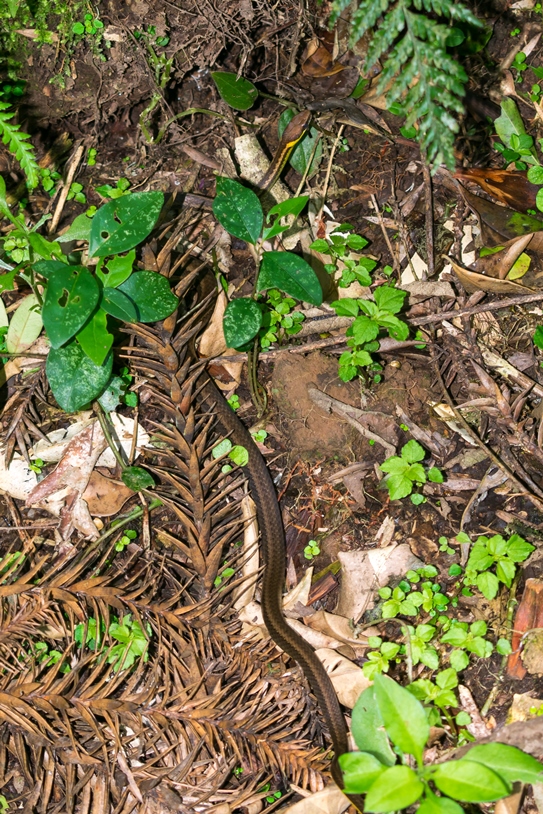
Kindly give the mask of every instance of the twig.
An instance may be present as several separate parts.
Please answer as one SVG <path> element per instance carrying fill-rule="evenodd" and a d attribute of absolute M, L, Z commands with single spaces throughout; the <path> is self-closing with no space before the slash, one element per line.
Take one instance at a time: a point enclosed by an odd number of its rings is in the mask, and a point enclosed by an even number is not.
<path fill-rule="evenodd" d="M 287 346 L 263 353 L 259 354 L 259 362 L 271 361 L 287 353 L 295 354 L 304 353 L 308 353 L 314 350 L 342 345 L 346 342 L 346 337 L 344 335 L 318 340 L 314 342 L 295 346 Z M 380 347 L 377 352 L 380 353 L 391 353 L 405 348 L 421 346 L 421 340 L 412 340 L 401 342 L 392 341 L 391 347 L 386 346 L 387 339 L 386 338 L 380 342 Z M 243 362 L 247 360 L 247 353 L 239 353 L 235 355 L 224 355 L 213 357 L 206 359 L 206 363 L 221 364 L 228 362 Z M 427 346 L 431 343 L 427 341 L 423 343 Z"/>
<path fill-rule="evenodd" d="M 508 479 L 512 481 L 523 495 L 528 498 L 539 511 L 543 511 L 543 502 L 525 487 L 524 485 L 503 461 L 484 443 L 457 409 L 453 402 L 445 385 L 433 348 L 431 348 L 432 359 L 436 373 L 440 382 L 445 399 L 453 412 L 457 421 L 461 424 L 463 428 L 469 435 L 474 443 L 492 460 L 495 465 L 507 475 Z"/>
<path fill-rule="evenodd" d="M 322 213 L 324 209 L 326 198 L 326 193 L 329 185 L 333 163 L 334 156 L 341 139 L 345 126 L 341 125 L 334 143 L 331 150 L 326 173 L 323 186 L 322 197 L 322 204 L 316 220 L 318 222 L 322 216 Z"/>
<path fill-rule="evenodd" d="M 506 298 L 488 303 L 479 305 L 469 308 L 448 311 L 444 312 L 411 319 L 406 317 L 405 321 L 410 325 L 415 326 L 419 326 L 447 320 L 454 318 L 474 315 L 491 311 L 504 309 L 512 306 L 534 302 L 543 300 L 543 292 L 536 293 Z"/>
<path fill-rule="evenodd" d="M 423 276 L 423 280 L 425 276 L 432 278 L 435 272 L 434 247 L 434 231 L 433 208 L 433 194 L 432 181 L 429 167 L 425 161 L 423 161 L 423 173 L 425 192 L 426 224 L 426 240 L 427 260 L 428 274 Z"/>
<path fill-rule="evenodd" d="M 400 271 L 400 264 L 396 253 L 393 247 L 385 227 L 378 203 L 375 195 L 373 193 L 371 197 L 372 204 L 374 209 L 386 243 L 392 259 L 394 269 L 399 275 Z"/>
<path fill-rule="evenodd" d="M 50 235 L 56 231 L 72 182 L 81 160 L 85 149 L 85 144 L 81 143 L 77 148 L 73 154 L 64 184 L 60 194 L 56 208 L 48 230 Z"/>

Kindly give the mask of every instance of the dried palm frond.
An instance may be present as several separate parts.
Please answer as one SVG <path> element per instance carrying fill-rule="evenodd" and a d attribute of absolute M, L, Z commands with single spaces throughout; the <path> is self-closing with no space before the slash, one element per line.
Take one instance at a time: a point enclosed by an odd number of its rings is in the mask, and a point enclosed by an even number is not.
<path fill-rule="evenodd" d="M 148 550 L 134 542 L 127 551 L 117 552 L 112 538 L 76 545 L 70 555 L 38 540 L 35 551 L 8 573 L 0 587 L 0 786 L 9 800 L 22 802 L 26 812 L 145 812 L 167 793 L 174 796 L 175 811 L 205 810 L 223 802 L 235 808 L 270 780 L 277 787 L 291 781 L 309 788 L 318 788 L 328 763 L 313 704 L 296 671 L 287 677 L 270 643 L 249 644 L 239 641 L 240 626 L 230 605 L 230 592 L 213 586 L 224 558 L 235 564 L 240 552 L 233 545 L 244 529 L 240 501 L 246 490 L 240 473 L 223 474 L 221 460 L 214 460 L 211 451 L 220 440 L 212 416 L 199 406 L 197 395 L 200 367 L 193 363 L 187 347 L 199 327 L 197 310 L 180 327 L 173 318 L 160 327 L 133 326 L 132 365 L 146 379 L 148 424 L 158 448 L 147 451 L 147 463 L 159 482 L 157 492 L 164 504 L 155 522 L 163 525 L 163 534 L 152 535 Z M 133 663 L 116 636 L 122 627 L 131 642 L 138 636 L 140 651 Z"/>

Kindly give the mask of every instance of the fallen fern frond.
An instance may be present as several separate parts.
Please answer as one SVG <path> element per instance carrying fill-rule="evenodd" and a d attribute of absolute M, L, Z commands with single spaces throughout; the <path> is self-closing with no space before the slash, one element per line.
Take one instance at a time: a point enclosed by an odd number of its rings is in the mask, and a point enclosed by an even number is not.
<path fill-rule="evenodd" d="M 386 54 L 377 88 L 378 93 L 385 92 L 395 79 L 386 95 L 388 107 L 395 102 L 406 119 L 406 127 L 418 123 L 418 140 L 429 163 L 435 166 L 443 163 L 454 170 L 454 138 L 459 126 L 454 116 L 463 114 L 464 86 L 468 78 L 463 68 L 447 51 L 447 40 L 451 32 L 450 26 L 430 18 L 425 14 L 480 28 L 482 24 L 466 6 L 453 0 L 359 0 L 359 4 L 351 19 L 351 39 L 354 44 L 368 31 L 375 29 L 368 51 L 364 68 L 368 70 Z M 333 0 L 331 22 L 335 22 L 341 13 L 351 4 L 351 0 Z"/>
<path fill-rule="evenodd" d="M 34 148 L 32 144 L 27 141 L 30 137 L 29 134 L 20 131 L 20 125 L 10 122 L 16 112 L 9 110 L 10 105 L 4 102 L 0 101 L 0 136 L 4 144 L 7 145 L 9 151 L 14 155 L 20 166 L 26 178 L 28 187 L 32 189 L 38 185 L 39 179 L 39 166 L 36 160 Z"/>

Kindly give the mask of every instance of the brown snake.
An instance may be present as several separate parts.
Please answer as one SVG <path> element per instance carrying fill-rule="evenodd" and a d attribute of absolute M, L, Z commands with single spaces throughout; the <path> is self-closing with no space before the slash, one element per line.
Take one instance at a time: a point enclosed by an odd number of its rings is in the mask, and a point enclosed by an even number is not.
<path fill-rule="evenodd" d="M 213 409 L 218 421 L 233 443 L 245 447 L 249 454 L 249 461 L 243 468 L 248 478 L 252 494 L 256 507 L 264 560 L 261 603 L 264 621 L 270 636 L 277 645 L 299 664 L 318 702 L 331 736 L 335 755 L 332 766 L 332 776 L 339 787 L 343 789 L 343 778 L 336 758 L 349 750 L 345 720 L 335 691 L 326 670 L 310 645 L 288 625 L 282 611 L 282 598 L 286 564 L 285 538 L 281 515 L 272 479 L 262 456 L 249 432 L 206 372 L 207 380 L 201 392 L 205 400 Z M 358 811 L 363 812 L 363 798 L 358 795 L 346 795 Z"/>

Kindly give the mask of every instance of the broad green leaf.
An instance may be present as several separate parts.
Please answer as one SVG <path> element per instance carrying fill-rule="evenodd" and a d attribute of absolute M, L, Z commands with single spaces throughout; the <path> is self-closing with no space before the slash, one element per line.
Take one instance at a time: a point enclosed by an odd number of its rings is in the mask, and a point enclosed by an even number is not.
<path fill-rule="evenodd" d="M 429 727 L 424 709 L 418 700 L 404 688 L 388 677 L 380 676 L 375 678 L 374 686 L 376 699 L 387 734 L 395 745 L 405 753 L 412 754 L 418 762 L 422 761 L 422 753 L 429 735 Z M 403 804 L 394 807 L 398 808 L 405 806 Z"/>
<path fill-rule="evenodd" d="M 361 794 L 367 792 L 377 778 L 386 770 L 386 766 L 381 763 L 378 759 L 371 754 L 363 752 L 351 752 L 339 756 L 338 762 L 343 773 L 345 788 L 345 792 L 349 794 Z"/>
<path fill-rule="evenodd" d="M 442 689 L 453 689 L 458 686 L 458 679 L 457 672 L 452 668 L 448 668 L 441 671 L 436 675 L 436 685 Z"/>
<path fill-rule="evenodd" d="M 389 492 L 390 500 L 398 500 L 409 495 L 413 489 L 413 481 L 404 474 L 395 474 L 389 476 L 386 480 L 386 484 Z"/>
<path fill-rule="evenodd" d="M 271 216 L 276 215 L 280 218 L 290 215 L 298 216 L 304 208 L 309 199 L 309 196 L 300 196 L 292 198 L 286 200 L 273 206 L 268 212 L 266 218 L 267 222 L 271 222 Z"/>
<path fill-rule="evenodd" d="M 514 534 L 509 538 L 507 545 L 507 556 L 515 562 L 522 562 L 527 559 L 531 552 L 534 551 L 534 546 L 516 534 Z"/>
<path fill-rule="evenodd" d="M 501 655 L 507 655 L 511 654 L 512 650 L 511 644 L 508 640 L 504 638 L 499 638 L 496 644 L 496 648 L 497 652 Z"/>
<path fill-rule="evenodd" d="M 135 306 L 137 313 L 137 321 L 145 323 L 158 321 L 166 318 L 174 311 L 178 304 L 178 299 L 171 291 L 168 279 L 157 272 L 142 271 L 134 273 L 116 289 L 127 295 Z"/>
<path fill-rule="evenodd" d="M 43 325 L 38 300 L 34 294 L 30 294 L 23 299 L 13 315 L 6 336 L 6 350 L 11 353 L 19 353 L 27 350 L 40 335 Z"/>
<path fill-rule="evenodd" d="M 439 666 L 439 656 L 436 650 L 432 648 L 427 647 L 420 653 L 420 662 L 432 670 L 436 670 Z"/>
<path fill-rule="evenodd" d="M 151 474 L 146 470 L 141 467 L 135 466 L 131 466 L 124 469 L 121 475 L 122 480 L 124 484 L 135 492 L 138 492 L 144 489 L 149 489 L 155 487 L 155 481 Z"/>
<path fill-rule="evenodd" d="M 415 440 L 411 440 L 402 447 L 401 454 L 402 458 L 409 463 L 419 462 L 424 459 L 426 453 L 423 447 Z"/>
<path fill-rule="evenodd" d="M 77 334 L 76 337 L 79 344 L 87 356 L 92 360 L 95 365 L 100 366 L 104 363 L 113 343 L 113 336 L 107 329 L 107 314 L 100 308 Z"/>
<path fill-rule="evenodd" d="M 494 125 L 496 132 L 504 144 L 510 148 L 512 147 L 511 140 L 512 135 L 516 135 L 521 136 L 526 134 L 524 123 L 514 100 L 510 97 L 505 97 L 501 103 L 501 115 L 495 120 Z M 529 154 L 531 155 L 526 157 L 532 164 L 538 164 L 537 155 L 533 147 Z"/>
<path fill-rule="evenodd" d="M 443 643 L 450 644 L 455 647 L 461 647 L 465 644 L 468 634 L 463 628 L 455 624 L 453 627 L 442 636 L 440 641 Z"/>
<path fill-rule="evenodd" d="M 232 450 L 233 446 L 229 438 L 225 438 L 213 447 L 211 454 L 214 459 L 217 459 L 228 453 Z"/>
<path fill-rule="evenodd" d="M 14 280 L 16 275 L 18 274 L 18 270 L 16 268 L 12 270 L 0 275 L 0 292 L 13 290 L 15 286 Z"/>
<path fill-rule="evenodd" d="M 377 320 L 380 325 L 388 330 L 390 336 L 398 341 L 405 341 L 409 334 L 409 327 L 407 324 L 391 314 L 385 314 L 379 316 Z M 364 280 L 360 280 L 362 285 L 371 285 L 371 279 L 368 274 L 368 283 Z"/>
<path fill-rule="evenodd" d="M 236 110 L 244 111 L 252 107 L 258 96 L 258 90 L 252 83 L 242 77 L 238 77 L 236 73 L 228 72 L 212 72 L 211 74 L 221 98 L 231 107 Z"/>
<path fill-rule="evenodd" d="M 260 202 L 256 194 L 251 190 L 228 178 L 219 176 L 216 183 L 216 194 L 213 204 L 213 213 L 221 225 L 231 234 L 246 242 L 254 245 L 260 236 L 263 224 L 263 214 Z"/>
<path fill-rule="evenodd" d="M 50 259 L 54 256 L 62 256 L 62 250 L 58 242 L 51 242 L 47 240 L 41 235 L 36 232 L 30 232 L 28 235 L 28 240 L 30 245 L 36 254 L 45 259 Z"/>
<path fill-rule="evenodd" d="M 464 810 L 459 804 L 447 797 L 438 797 L 427 790 L 427 796 L 420 805 L 417 811 L 417 814 L 464 814 Z"/>
<path fill-rule="evenodd" d="M 463 802 L 469 802 L 478 803 L 495 801 L 509 794 L 511 787 L 497 774 L 485 765 L 464 759 L 445 762 L 436 766 L 431 778 L 438 789 L 448 796 Z"/>
<path fill-rule="evenodd" d="M 229 302 L 225 310 L 223 318 L 223 330 L 227 347 L 238 348 L 250 342 L 258 333 L 262 324 L 262 311 L 254 300 L 244 297 Z"/>
<path fill-rule="evenodd" d="M 322 302 L 322 291 L 320 283 L 314 271 L 304 259 L 290 252 L 271 251 L 264 253 L 257 282 L 257 291 L 262 291 L 271 288 L 277 288 L 295 298 L 301 301 L 310 303 L 319 306 Z"/>
<path fill-rule="evenodd" d="M 424 788 L 423 784 L 417 775 L 410 767 L 398 765 L 387 769 L 376 779 L 366 795 L 365 804 L 365 811 L 377 814 L 394 811 L 408 807 L 417 801 L 422 795 Z M 420 706 L 419 702 L 410 694 L 406 691 L 411 701 Z M 382 676 L 376 676 L 376 680 L 385 678 Z"/>
<path fill-rule="evenodd" d="M 508 587 L 510 587 L 516 572 L 516 567 L 515 563 L 508 559 L 502 559 L 497 563 L 496 574 L 497 578 Z"/>
<path fill-rule="evenodd" d="M 421 483 L 426 483 L 426 475 L 424 469 L 421 464 L 411 464 L 407 470 L 406 470 L 405 474 L 411 481 Z"/>
<path fill-rule="evenodd" d="M 483 595 L 489 600 L 494 599 L 498 592 L 499 588 L 499 582 L 496 576 L 490 572 L 486 571 L 477 576 L 476 583 L 477 586 Z"/>
<path fill-rule="evenodd" d="M 331 303 L 331 306 L 335 311 L 338 316 L 346 316 L 357 317 L 360 309 L 357 300 L 352 298 L 342 298 L 344 299 L 337 300 Z M 543 345 L 543 335 L 542 337 L 542 347 Z M 543 326 L 542 328 L 542 335 L 543 333 Z"/>
<path fill-rule="evenodd" d="M 99 263 L 96 270 L 96 275 L 105 287 L 115 288 L 123 283 L 131 275 L 136 253 L 134 249 L 124 255 L 117 255 L 111 258 L 106 264 L 105 269 L 101 263 Z"/>
<path fill-rule="evenodd" d="M 80 241 L 89 241 L 92 221 L 84 212 L 75 218 L 66 232 L 56 238 L 58 243 L 68 242 L 73 240 Z"/>
<path fill-rule="evenodd" d="M 398 456 L 393 456 L 385 460 L 379 467 L 382 471 L 391 474 L 402 474 L 402 476 L 409 467 L 408 462 Z"/>
<path fill-rule="evenodd" d="M 126 392 L 127 386 L 126 382 L 119 376 L 112 376 L 106 388 L 102 394 L 98 399 L 98 401 L 105 412 L 113 412 L 122 403 L 121 398 Z"/>
<path fill-rule="evenodd" d="M 52 348 L 59 348 L 75 335 L 85 324 L 97 306 L 100 295 L 100 291 L 97 281 L 87 269 L 81 266 L 64 266 L 50 273 L 43 304 L 42 313 L 43 323 Z"/>
<path fill-rule="evenodd" d="M 32 263 L 33 271 L 48 280 L 51 274 L 57 271 L 63 271 L 70 267 L 66 263 L 59 260 L 43 260 Z"/>
<path fill-rule="evenodd" d="M 443 483 L 444 479 L 442 472 L 436 467 L 433 467 L 428 470 L 428 481 L 435 483 Z"/>
<path fill-rule="evenodd" d="M 46 372 L 54 397 L 61 408 L 67 412 L 74 412 L 86 405 L 101 394 L 107 385 L 111 375 L 114 355 L 110 352 L 102 366 L 96 366 L 74 339 L 68 344 L 58 349 L 51 348 L 48 356 L 46 366 Z"/>
<path fill-rule="evenodd" d="M 293 169 L 301 175 L 305 173 L 310 161 L 311 163 L 308 173 L 308 177 L 311 177 L 316 171 L 322 159 L 323 149 L 319 131 L 312 126 L 292 152 L 289 162 Z M 278 124 L 278 130 L 280 138 L 289 123 L 296 115 L 293 110 L 287 109 L 281 114 Z"/>
<path fill-rule="evenodd" d="M 396 756 L 392 750 L 389 740 L 384 729 L 383 721 L 376 701 L 373 687 L 368 687 L 359 697 L 353 709 L 352 716 L 352 733 L 357 745 L 360 750 L 371 754 L 383 764 L 390 766 L 396 764 Z"/>
<path fill-rule="evenodd" d="M 367 316 L 363 315 L 359 315 L 354 321 L 348 331 L 350 335 L 352 335 L 356 343 L 360 345 L 373 340 L 378 336 L 379 331 L 379 327 L 377 323 Z"/>
<path fill-rule="evenodd" d="M 246 466 L 249 460 L 248 450 L 244 447 L 240 445 L 236 445 L 232 447 L 229 453 L 229 458 L 235 463 L 240 466 Z"/>
<path fill-rule="evenodd" d="M 468 752 L 463 759 L 483 764 L 494 771 L 508 783 L 520 782 L 534 784 L 543 782 L 543 765 L 533 757 L 517 748 L 509 745 L 498 743 L 490 743 L 473 746 Z"/>
<path fill-rule="evenodd" d="M 134 193 L 109 202 L 98 209 L 92 220 L 89 245 L 89 257 L 103 257 L 128 251 L 139 244 L 149 235 L 157 221 L 163 204 L 164 197 L 162 192 L 158 191 Z"/>
<path fill-rule="evenodd" d="M 375 289 L 374 294 L 374 299 L 380 310 L 388 311 L 392 314 L 398 313 L 402 308 L 407 292 L 401 290 L 392 286 L 386 285 L 382 285 Z"/>
<path fill-rule="evenodd" d="M 492 566 L 494 559 L 489 553 L 485 543 L 478 541 L 472 548 L 468 559 L 467 568 L 469 570 L 483 571 Z"/>
<path fill-rule="evenodd" d="M 139 313 L 133 301 L 122 291 L 118 289 L 106 287 L 102 290 L 101 308 L 107 313 L 117 318 L 122 321 L 133 323 L 138 322 Z"/>

